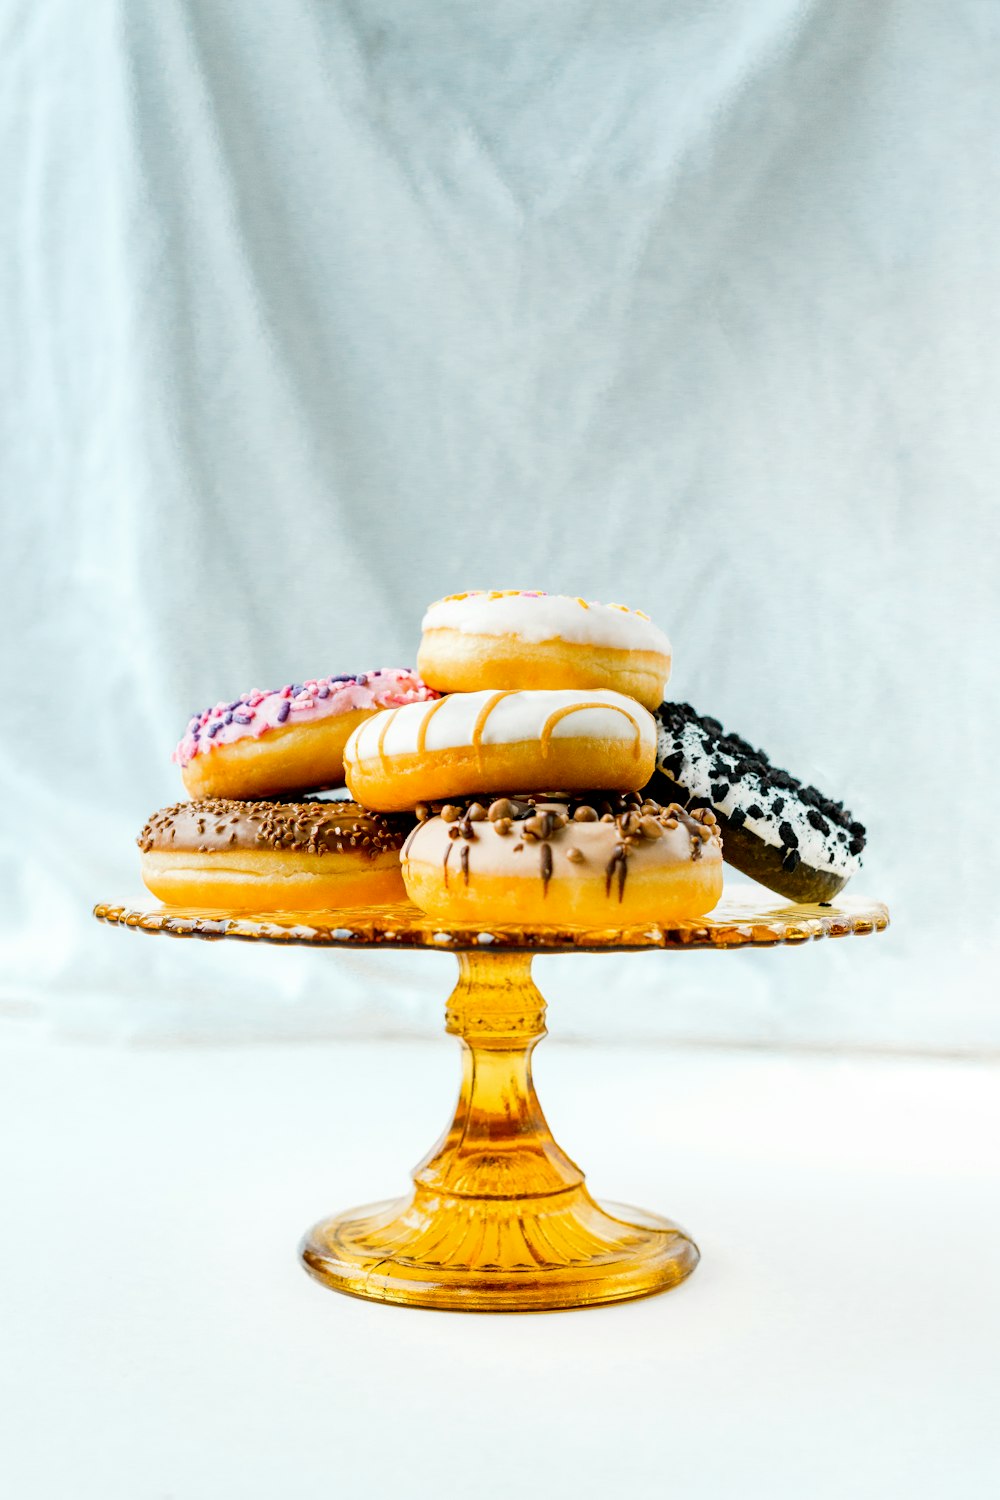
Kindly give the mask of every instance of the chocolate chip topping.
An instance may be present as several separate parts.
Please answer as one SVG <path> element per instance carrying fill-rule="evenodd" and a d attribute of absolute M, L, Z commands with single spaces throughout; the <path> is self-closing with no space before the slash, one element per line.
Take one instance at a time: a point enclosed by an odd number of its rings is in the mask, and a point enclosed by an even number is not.
<path fill-rule="evenodd" d="M 152 814 L 136 841 L 142 851 L 163 850 L 208 852 L 236 847 L 316 854 L 351 850 L 368 857 L 400 849 L 413 824 L 411 818 L 373 813 L 350 801 L 252 802 L 210 798 L 179 803 Z"/>
<path fill-rule="evenodd" d="M 605 891 L 610 899 L 613 893 L 622 901 L 628 874 L 628 858 L 633 848 L 643 841 L 660 839 L 666 831 L 684 827 L 689 836 L 690 860 L 698 861 L 708 840 L 721 846 L 722 840 L 717 820 L 710 808 L 687 808 L 673 802 L 666 806 L 638 792 L 615 794 L 600 793 L 569 796 L 564 793 L 519 794 L 494 798 L 480 796 L 420 805 L 416 813 L 421 822 L 438 814 L 448 825 L 449 842 L 444 855 L 445 867 L 453 841 L 461 840 L 460 865 L 467 885 L 470 877 L 469 866 L 470 845 L 482 835 L 475 826 L 488 820 L 496 834 L 504 838 L 516 833 L 519 841 L 512 848 L 516 854 L 526 846 L 538 848 L 538 869 L 544 895 L 553 876 L 552 843 L 565 838 L 569 845 L 565 855 L 572 864 L 586 861 L 574 840 L 581 835 L 580 824 L 598 821 L 613 825 L 617 841 L 605 870 Z"/>

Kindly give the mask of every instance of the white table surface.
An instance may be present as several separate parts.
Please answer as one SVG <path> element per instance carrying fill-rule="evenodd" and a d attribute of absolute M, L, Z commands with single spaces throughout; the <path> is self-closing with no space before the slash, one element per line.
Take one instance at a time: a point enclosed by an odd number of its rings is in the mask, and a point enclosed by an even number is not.
<path fill-rule="evenodd" d="M 343 1500 L 401 1492 L 411 1497 L 607 1496 L 638 1486 L 655 1495 L 817 1500 L 996 1496 L 1000 1487 L 1000 1066 L 981 1063 L 544 1043 L 536 1062 L 540 1093 L 557 1137 L 586 1167 L 593 1191 L 669 1213 L 694 1231 L 704 1257 L 692 1280 L 672 1293 L 619 1307 L 533 1316 L 467 1316 L 391 1309 L 338 1296 L 308 1279 L 295 1261 L 298 1234 L 322 1214 L 404 1189 L 407 1169 L 440 1132 L 457 1085 L 457 1048 L 452 1041 L 141 1048 L 50 1040 L 34 1022 L 0 1027 L 0 1417 L 4 1492 L 18 1500 L 270 1500 L 307 1492 Z"/>

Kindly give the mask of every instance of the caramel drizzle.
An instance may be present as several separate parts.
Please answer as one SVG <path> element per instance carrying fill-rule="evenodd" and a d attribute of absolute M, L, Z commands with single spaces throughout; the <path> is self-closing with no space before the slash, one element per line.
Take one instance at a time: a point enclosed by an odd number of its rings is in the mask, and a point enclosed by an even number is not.
<path fill-rule="evenodd" d="M 422 756 L 425 752 L 425 744 L 428 725 L 436 712 L 447 702 L 447 697 L 441 697 L 432 704 L 422 720 L 418 732 L 416 744 L 416 753 Z"/>
<path fill-rule="evenodd" d="M 642 736 L 639 724 L 633 715 L 619 705 L 602 702 L 586 702 L 565 706 L 552 712 L 543 726 L 540 738 L 540 751 L 543 758 L 548 758 L 552 733 L 555 725 L 567 716 L 575 712 L 590 709 L 608 709 L 622 713 L 629 721 L 635 731 L 635 739 L 633 749 L 633 755 L 636 759 L 640 756 L 642 747 Z"/>
<path fill-rule="evenodd" d="M 390 711 L 379 733 L 377 745 L 377 753 L 384 771 L 387 763 L 387 758 L 384 749 L 384 744 L 387 733 L 400 709 L 399 707 Z"/>
<path fill-rule="evenodd" d="M 545 721 L 540 734 L 540 751 L 542 758 L 548 758 L 553 729 L 563 718 L 575 712 L 590 709 L 611 709 L 624 715 L 635 731 L 633 757 L 639 759 L 642 747 L 642 733 L 638 722 L 632 714 L 618 704 L 589 701 L 565 706 L 553 711 Z M 487 722 L 494 709 L 503 699 L 515 695 L 518 690 L 499 690 L 492 695 L 479 711 L 471 732 L 470 741 L 480 765 L 482 764 L 482 736 Z M 431 704 L 421 721 L 416 738 L 416 754 L 426 754 L 426 735 L 429 722 L 448 699 L 446 695 Z M 377 754 L 384 770 L 387 762 L 384 746 L 386 736 L 395 717 L 401 710 L 397 707 L 389 712 L 379 732 Z"/>
<path fill-rule="evenodd" d="M 464 878 L 465 886 L 468 887 L 470 878 L 469 865 L 469 857 L 470 851 L 468 843 L 463 841 L 460 854 L 460 862 L 461 868 Z"/>
<path fill-rule="evenodd" d="M 442 867 L 444 888 L 448 890 L 448 872 L 447 868 L 449 859 L 454 845 L 454 841 L 449 840 L 446 847 Z"/>
<path fill-rule="evenodd" d="M 490 715 L 498 703 L 505 698 L 513 695 L 515 690 L 502 690 L 493 694 L 480 711 L 473 727 L 471 737 L 471 743 L 481 764 L 481 752 L 482 748 L 481 739 L 483 730 Z"/>

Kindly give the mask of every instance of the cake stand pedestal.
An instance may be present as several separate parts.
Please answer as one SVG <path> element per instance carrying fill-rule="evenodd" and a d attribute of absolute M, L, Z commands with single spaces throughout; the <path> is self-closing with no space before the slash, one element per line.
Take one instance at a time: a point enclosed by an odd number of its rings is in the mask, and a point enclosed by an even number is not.
<path fill-rule="evenodd" d="M 531 979 L 531 958 L 538 952 L 718 949 L 805 943 L 819 938 L 875 933 L 889 925 L 883 904 L 854 898 L 826 907 L 766 905 L 757 897 L 729 896 L 707 917 L 669 927 L 577 929 L 443 927 L 410 906 L 362 908 L 342 912 L 251 916 L 179 910 L 154 904 L 94 907 L 99 920 L 148 933 L 341 947 L 433 948 L 456 952 L 460 978 L 448 1002 L 446 1028 L 462 1042 L 462 1081 L 453 1123 L 415 1171 L 410 1195 L 323 1219 L 307 1233 L 300 1249 L 306 1270 L 330 1287 L 362 1298 L 411 1306 L 473 1311 L 523 1311 L 591 1306 L 642 1296 L 674 1286 L 692 1272 L 700 1257 L 694 1241 L 672 1221 L 633 1208 L 597 1203 L 587 1191 L 583 1173 L 553 1139 L 534 1091 L 531 1052 L 545 1032 L 545 1001 Z"/>

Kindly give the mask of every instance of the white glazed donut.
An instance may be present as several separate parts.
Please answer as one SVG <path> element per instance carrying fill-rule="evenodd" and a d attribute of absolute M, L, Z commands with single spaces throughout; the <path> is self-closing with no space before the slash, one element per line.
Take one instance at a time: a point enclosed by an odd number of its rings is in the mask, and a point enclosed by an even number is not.
<path fill-rule="evenodd" d="M 515 591 L 484 591 L 452 595 L 431 605 L 424 616 L 417 669 L 428 684 L 442 692 L 462 692 L 480 689 L 606 689 L 630 695 L 652 711 L 662 700 L 671 665 L 671 647 L 666 635 L 641 612 L 567 596 Z"/>
<path fill-rule="evenodd" d="M 635 794 L 603 800 L 596 796 L 583 801 L 522 796 L 497 799 L 487 808 L 478 802 L 463 806 L 447 805 L 418 825 L 408 837 L 400 857 L 409 898 L 436 919 L 525 926 L 558 925 L 610 928 L 642 923 L 666 924 L 702 915 L 718 903 L 723 883 L 721 840 L 713 813 L 704 809 L 690 815 L 675 804 L 667 807 Z"/>
<path fill-rule="evenodd" d="M 432 703 L 415 703 L 379 714 L 357 727 L 344 749 L 347 783 L 353 797 L 362 805 L 384 811 L 411 809 L 428 800 L 525 786 L 570 791 L 597 788 L 618 791 L 638 790 L 649 780 L 655 757 L 655 720 L 633 699 L 610 691 L 498 691 L 452 694 Z"/>

